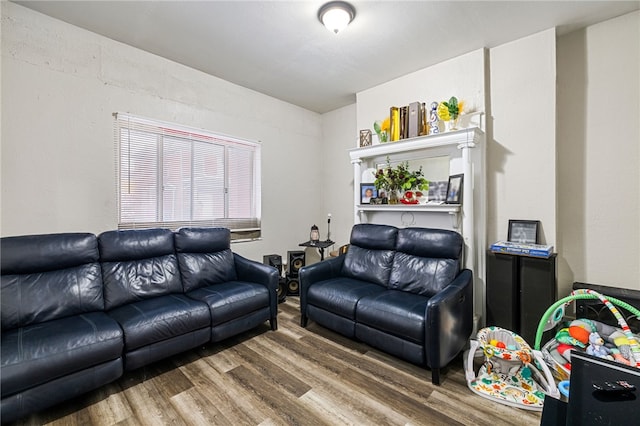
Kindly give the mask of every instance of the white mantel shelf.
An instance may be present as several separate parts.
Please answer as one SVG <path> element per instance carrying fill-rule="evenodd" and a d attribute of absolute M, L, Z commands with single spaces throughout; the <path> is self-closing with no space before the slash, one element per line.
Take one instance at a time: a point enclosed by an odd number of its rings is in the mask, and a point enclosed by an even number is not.
<path fill-rule="evenodd" d="M 356 161 L 363 158 L 369 158 L 395 154 L 441 147 L 452 146 L 465 147 L 472 147 L 479 143 L 484 137 L 484 132 L 475 126 L 474 128 L 464 129 L 436 134 L 412 138 L 394 142 L 389 142 L 361 148 L 357 148 L 349 150 L 351 161 Z"/>

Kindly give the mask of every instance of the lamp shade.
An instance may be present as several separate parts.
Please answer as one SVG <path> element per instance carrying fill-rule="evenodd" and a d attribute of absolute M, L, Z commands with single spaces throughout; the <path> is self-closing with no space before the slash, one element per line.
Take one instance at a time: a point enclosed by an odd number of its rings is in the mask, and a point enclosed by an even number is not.
<path fill-rule="evenodd" d="M 321 7 L 318 13 L 318 18 L 328 30 L 336 34 L 348 26 L 355 16 L 355 9 L 348 3 L 340 1 L 335 1 L 327 3 Z"/>

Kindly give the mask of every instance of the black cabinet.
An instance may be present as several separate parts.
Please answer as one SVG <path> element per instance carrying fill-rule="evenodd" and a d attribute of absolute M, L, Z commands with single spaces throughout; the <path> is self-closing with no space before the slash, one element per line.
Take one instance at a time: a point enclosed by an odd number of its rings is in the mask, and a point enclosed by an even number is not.
<path fill-rule="evenodd" d="M 488 251 L 486 258 L 486 298 L 487 326 L 495 325 L 518 333 L 533 347 L 535 343 L 536 330 L 544 312 L 557 300 L 556 255 L 554 254 L 548 258 L 541 258 L 504 254 L 499 254 Z"/>

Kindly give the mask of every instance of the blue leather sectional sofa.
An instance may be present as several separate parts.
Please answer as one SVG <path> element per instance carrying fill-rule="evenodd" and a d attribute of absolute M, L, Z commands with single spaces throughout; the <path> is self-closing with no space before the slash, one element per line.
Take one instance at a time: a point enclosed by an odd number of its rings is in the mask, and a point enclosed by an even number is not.
<path fill-rule="evenodd" d="M 305 328 L 310 318 L 321 325 L 413 363 L 429 367 L 432 372 L 432 383 L 440 383 L 440 369 L 448 364 L 468 343 L 473 327 L 473 295 L 471 270 L 462 269 L 463 239 L 458 233 L 446 230 L 419 228 L 399 229 L 388 225 L 360 224 L 353 227 L 348 250 L 345 255 L 304 267 L 300 271 L 300 293 L 301 325 Z"/>
<path fill-rule="evenodd" d="M 216 342 L 253 328 L 269 320 L 272 330 L 277 330 L 277 296 L 278 274 L 275 268 L 245 259 L 230 250 L 230 230 L 221 228 L 186 228 L 175 232 L 162 229 L 105 232 L 98 236 L 87 233 L 76 233 L 7 237 L 1 240 L 1 362 L 0 376 L 1 398 L 0 414 L 3 423 L 15 420 L 118 379 L 124 371 L 139 368 L 155 361 L 210 342 Z"/>

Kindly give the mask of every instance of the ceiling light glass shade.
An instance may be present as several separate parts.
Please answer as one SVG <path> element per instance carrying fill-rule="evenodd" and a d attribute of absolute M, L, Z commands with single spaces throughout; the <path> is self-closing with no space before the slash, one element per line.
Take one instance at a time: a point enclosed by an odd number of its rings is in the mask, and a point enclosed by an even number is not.
<path fill-rule="evenodd" d="M 350 22 L 355 18 L 355 9 L 348 3 L 340 1 L 336 1 L 334 2 L 329 2 L 321 7 L 318 13 L 318 17 L 319 19 L 327 29 L 336 34 L 340 31 L 347 27 Z"/>

